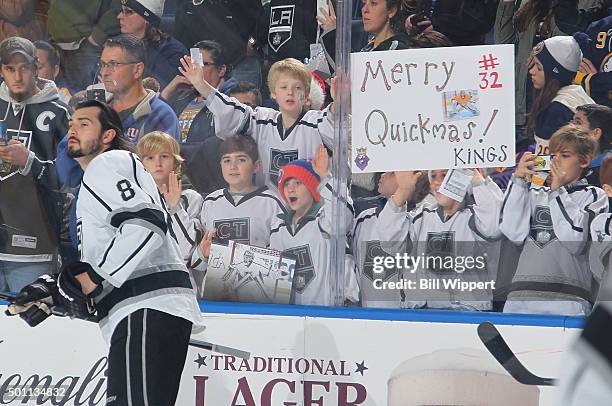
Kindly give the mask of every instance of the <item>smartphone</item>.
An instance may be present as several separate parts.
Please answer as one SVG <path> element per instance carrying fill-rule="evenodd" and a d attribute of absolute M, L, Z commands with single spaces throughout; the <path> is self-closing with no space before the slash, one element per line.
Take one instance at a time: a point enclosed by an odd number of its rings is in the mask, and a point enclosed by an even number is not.
<path fill-rule="evenodd" d="M 6 145 L 8 142 L 8 135 L 7 131 L 6 122 L 2 120 L 0 120 L 0 145 Z"/>
<path fill-rule="evenodd" d="M 199 48 L 190 48 L 190 56 L 192 64 L 202 67 L 204 66 L 203 57 L 201 52 Z"/>
<path fill-rule="evenodd" d="M 551 169 L 551 162 L 552 156 L 550 155 L 538 155 L 535 160 L 534 163 L 533 170 L 536 171 L 550 171 Z"/>
<path fill-rule="evenodd" d="M 89 89 L 86 91 L 86 95 L 88 100 L 95 100 L 106 103 L 106 92 L 104 89 L 94 88 L 93 89 Z"/>
<path fill-rule="evenodd" d="M 413 28 L 416 29 L 424 29 L 424 27 L 419 27 L 418 24 L 419 23 L 428 19 L 429 19 L 429 14 L 424 11 L 415 14 L 410 17 L 410 22 Z"/>

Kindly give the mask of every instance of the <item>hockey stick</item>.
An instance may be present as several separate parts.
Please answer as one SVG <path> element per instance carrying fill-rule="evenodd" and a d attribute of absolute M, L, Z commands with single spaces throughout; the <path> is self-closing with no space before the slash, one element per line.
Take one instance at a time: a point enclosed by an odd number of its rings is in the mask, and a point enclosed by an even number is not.
<path fill-rule="evenodd" d="M 507 344 L 495 326 L 489 322 L 482 322 L 477 329 L 479 338 L 492 355 L 513 378 L 520 383 L 528 385 L 547 386 L 554 386 L 556 381 L 554 378 L 546 378 L 535 375 L 528 370 L 518 359 Z"/>
<path fill-rule="evenodd" d="M 198 348 L 204 349 L 209 351 L 232 356 L 243 359 L 250 359 L 250 352 L 241 350 L 196 339 L 190 339 L 189 345 Z M 50 309 L 53 315 L 61 317 L 70 317 L 70 315 L 57 306 L 51 306 Z M 15 296 L 11 294 L 0 292 L 0 300 L 4 300 L 10 302 L 14 302 Z M 98 322 L 94 319 L 79 319 L 92 322 Z"/>

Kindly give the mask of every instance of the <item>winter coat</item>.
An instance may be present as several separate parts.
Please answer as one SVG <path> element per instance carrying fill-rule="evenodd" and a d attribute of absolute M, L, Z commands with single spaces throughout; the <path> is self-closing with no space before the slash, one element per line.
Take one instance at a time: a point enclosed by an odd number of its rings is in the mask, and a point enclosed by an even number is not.
<path fill-rule="evenodd" d="M 0 118 L 6 122 L 7 137 L 20 140 L 30 151 L 30 157 L 26 166 L 21 172 L 18 167 L 3 171 L 0 177 L 0 234 L 0 260 L 30 262 L 41 262 L 50 261 L 57 249 L 62 217 L 65 195 L 59 191 L 60 186 L 55 173 L 54 162 L 57 144 L 67 132 L 69 117 L 68 107 L 59 101 L 57 88 L 53 82 L 39 78 L 38 86 L 42 90 L 19 103 L 10 96 L 6 83 L 0 84 Z"/>

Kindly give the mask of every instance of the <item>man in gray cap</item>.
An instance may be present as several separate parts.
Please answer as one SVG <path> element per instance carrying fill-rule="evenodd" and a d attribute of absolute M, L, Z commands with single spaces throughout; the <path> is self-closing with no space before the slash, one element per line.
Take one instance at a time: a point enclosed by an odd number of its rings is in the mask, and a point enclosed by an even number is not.
<path fill-rule="evenodd" d="M 66 106 L 59 102 L 57 86 L 51 81 L 37 78 L 36 48 L 29 40 L 18 37 L 10 37 L 0 43 L 0 74 L 4 81 L 0 86 L 0 183 L 0 291 L 17 291 L 47 271 L 57 256 L 62 212 L 65 196 L 60 192 L 54 166 L 56 146 L 67 131 L 69 116 Z"/>

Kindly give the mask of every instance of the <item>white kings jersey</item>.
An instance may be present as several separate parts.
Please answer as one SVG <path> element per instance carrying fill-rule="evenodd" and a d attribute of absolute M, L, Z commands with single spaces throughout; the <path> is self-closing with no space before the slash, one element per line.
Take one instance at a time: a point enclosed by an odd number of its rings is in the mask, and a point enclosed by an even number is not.
<path fill-rule="evenodd" d="M 406 213 L 406 205 L 399 207 L 390 198 L 378 217 L 377 227 L 382 249 L 391 254 L 408 252 L 417 260 L 416 271 L 412 274 L 419 285 L 422 279 L 439 278 L 449 280 L 457 278 L 469 282 L 485 282 L 495 279 L 486 260 L 486 254 L 489 244 L 501 236 L 498 225 L 499 213 L 502 200 L 502 192 L 494 182 L 488 179 L 473 188 L 475 204 L 466 206 L 450 216 L 445 215 L 442 207 L 437 204 L 424 206 Z M 425 305 L 430 308 L 441 308 L 491 310 L 492 293 L 490 289 L 476 290 L 469 292 L 454 288 L 445 288 L 442 281 L 439 286 L 407 292 L 407 301 L 415 301 L 414 306 Z M 452 261 L 450 268 L 435 261 L 435 258 L 471 258 L 475 260 L 467 271 L 461 262 Z"/>
<path fill-rule="evenodd" d="M 172 228 L 179 244 L 181 255 L 187 264 L 190 259 L 197 241 L 199 241 L 199 235 L 202 231 L 202 227 L 200 221 L 200 214 L 202 210 L 203 198 L 199 193 L 190 189 L 182 191 L 181 197 L 178 204 L 169 211 L 172 218 Z"/>
<path fill-rule="evenodd" d="M 352 243 L 352 250 L 358 271 L 362 307 L 399 308 L 402 298 L 406 297 L 403 291 L 394 289 L 377 289 L 378 283 L 389 281 L 398 281 L 402 275 L 396 267 L 383 267 L 382 273 L 373 265 L 376 257 L 390 256 L 382 250 L 377 227 L 378 218 L 381 208 L 373 207 L 362 212 L 356 217 Z"/>
<path fill-rule="evenodd" d="M 585 181 L 578 181 L 571 185 L 565 186 L 553 191 L 547 187 L 529 184 L 522 179 L 513 176 L 506 191 L 501 211 L 500 229 L 505 236 L 516 244 L 523 244 L 522 252 L 507 300 L 517 299 L 521 300 L 534 299 L 568 300 L 585 304 L 592 299 L 590 294 L 592 275 L 588 261 L 588 249 L 590 227 L 592 219 L 599 214 L 607 212 L 608 200 L 603 190 L 593 186 L 588 186 Z M 556 305 L 552 304 L 551 310 L 554 311 Z"/>
<path fill-rule="evenodd" d="M 318 188 L 321 194 L 321 201 L 314 204 L 308 212 L 299 220 L 297 224 L 293 224 L 292 218 L 293 212 L 283 217 L 282 222 L 277 228 L 273 229 L 270 238 L 270 247 L 295 256 L 297 260 L 292 286 L 291 299 L 291 304 L 334 306 L 331 288 L 334 279 L 341 276 L 333 274 L 334 265 L 330 262 L 331 254 L 332 222 L 332 188 L 324 179 Z M 352 229 L 353 216 L 352 201 L 344 206 L 343 219 L 336 219 L 336 221 L 344 221 L 349 231 Z"/>
<path fill-rule="evenodd" d="M 589 256 L 589 263 L 591 270 L 598 282 L 603 280 L 612 268 L 612 213 L 606 213 L 596 216 L 591 225 L 591 238 L 592 242 L 590 247 Z M 597 300 L 611 300 L 609 297 Z"/>
<path fill-rule="evenodd" d="M 115 150 L 102 153 L 90 162 L 84 174 L 77 203 L 77 221 L 78 243 L 81 261 L 89 263 L 102 280 L 103 291 L 94 299 L 98 313 L 100 328 L 105 339 L 109 342 L 115 327 L 124 318 L 137 310 L 146 308 L 156 310 L 200 324 L 201 315 L 191 282 L 174 234 L 169 226 L 170 217 L 165 209 L 154 180 L 134 154 L 126 151 Z"/>
<path fill-rule="evenodd" d="M 300 159 L 314 159 L 318 146 L 323 142 L 328 148 L 332 147 L 334 132 L 333 114 L 329 111 L 329 107 L 322 111 L 312 110 L 305 112 L 292 127 L 284 129 L 280 112 L 271 108 L 260 107 L 253 109 L 215 90 L 206 100 L 207 107 L 215 115 L 215 130 L 218 137 L 224 139 L 236 134 L 249 135 L 256 141 L 262 166 L 263 176 L 258 176 L 257 185 L 268 185 L 271 190 L 276 190 L 280 168 L 292 161 Z"/>

